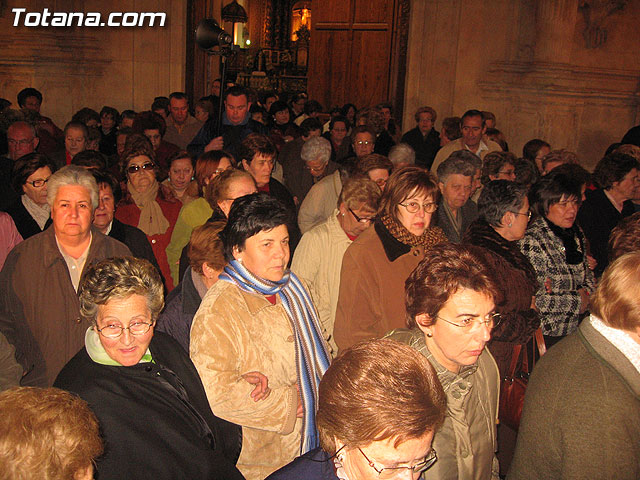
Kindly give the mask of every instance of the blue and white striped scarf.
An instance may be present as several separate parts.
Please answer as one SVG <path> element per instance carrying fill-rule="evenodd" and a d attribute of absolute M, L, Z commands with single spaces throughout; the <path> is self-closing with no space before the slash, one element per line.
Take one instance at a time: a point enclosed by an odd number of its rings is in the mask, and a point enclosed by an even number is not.
<path fill-rule="evenodd" d="M 297 370 L 297 375 L 304 408 L 302 440 L 300 450 L 301 455 L 319 446 L 318 435 L 315 422 L 318 398 L 318 385 L 330 363 L 327 345 L 321 333 L 318 314 L 309 294 L 295 274 L 288 270 L 281 280 L 276 282 L 255 276 L 236 260 L 232 260 L 225 268 L 219 279 L 229 282 L 248 292 L 264 295 L 278 295 L 287 313 L 294 332 L 296 350 Z"/>

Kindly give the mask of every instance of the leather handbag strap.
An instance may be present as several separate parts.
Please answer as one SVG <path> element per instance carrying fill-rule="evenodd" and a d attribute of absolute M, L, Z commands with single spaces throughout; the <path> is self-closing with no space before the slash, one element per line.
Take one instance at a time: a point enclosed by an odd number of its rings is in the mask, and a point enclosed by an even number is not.
<path fill-rule="evenodd" d="M 509 372 L 509 378 L 514 378 L 516 371 L 518 360 L 520 356 L 522 345 L 518 344 L 519 345 L 514 345 L 512 353 L 512 357 Z"/>
<path fill-rule="evenodd" d="M 541 328 L 540 328 L 535 331 L 534 337 L 536 341 L 540 357 L 546 353 L 546 346 L 542 332 Z"/>

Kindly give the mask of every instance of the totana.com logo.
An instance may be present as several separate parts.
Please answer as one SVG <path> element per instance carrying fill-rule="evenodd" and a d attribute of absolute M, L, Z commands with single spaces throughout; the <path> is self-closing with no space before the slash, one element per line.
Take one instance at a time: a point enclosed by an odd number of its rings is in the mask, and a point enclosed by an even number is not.
<path fill-rule="evenodd" d="M 105 20 L 100 12 L 51 12 L 46 8 L 41 12 L 27 12 L 25 8 L 13 8 L 14 18 L 13 26 L 38 27 L 69 27 L 73 26 L 84 27 L 134 27 L 157 26 L 164 27 L 166 20 L 166 13 L 162 12 L 111 12 Z M 158 22 L 156 25 L 156 18 Z"/>

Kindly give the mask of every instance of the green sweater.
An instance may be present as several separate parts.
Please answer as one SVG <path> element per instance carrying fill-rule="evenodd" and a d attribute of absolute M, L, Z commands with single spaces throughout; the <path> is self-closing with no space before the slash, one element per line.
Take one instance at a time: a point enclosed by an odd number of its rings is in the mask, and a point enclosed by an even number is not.
<path fill-rule="evenodd" d="M 174 228 L 170 242 L 166 250 L 167 258 L 169 264 L 174 285 L 178 285 L 181 280 L 179 276 L 179 261 L 183 249 L 189 242 L 193 230 L 202 225 L 211 217 L 213 211 L 208 202 L 204 198 L 200 197 L 184 206 L 181 210 Z"/>
<path fill-rule="evenodd" d="M 636 480 L 640 478 L 640 374 L 627 358 L 592 326 L 590 321 L 584 320 L 578 330 L 550 349 L 536 366 L 528 386 L 515 455 L 507 480 L 544 479 L 587 479 Z"/>

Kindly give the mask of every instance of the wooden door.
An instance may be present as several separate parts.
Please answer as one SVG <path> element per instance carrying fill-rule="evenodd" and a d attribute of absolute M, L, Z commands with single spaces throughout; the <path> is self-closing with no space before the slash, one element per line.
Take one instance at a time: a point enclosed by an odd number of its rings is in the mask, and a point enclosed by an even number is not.
<path fill-rule="evenodd" d="M 396 105 L 396 88 L 397 78 L 391 78 L 397 71 L 393 55 L 396 54 L 394 35 L 399 0 L 312 0 L 312 26 L 309 57 L 308 88 L 310 97 L 318 100 L 327 109 L 349 102 L 354 103 L 359 108 L 390 100 Z"/>

